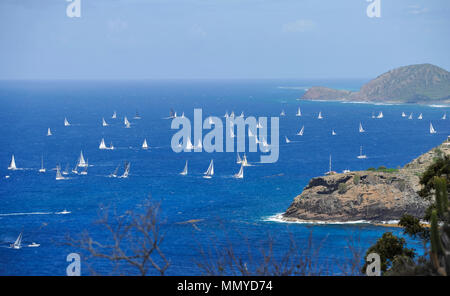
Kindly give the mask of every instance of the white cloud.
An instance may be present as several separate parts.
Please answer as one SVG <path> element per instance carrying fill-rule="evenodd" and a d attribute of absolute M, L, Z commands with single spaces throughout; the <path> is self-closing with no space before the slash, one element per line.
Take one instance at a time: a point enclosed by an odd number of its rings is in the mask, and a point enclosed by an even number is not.
<path fill-rule="evenodd" d="M 293 22 L 287 23 L 283 25 L 282 30 L 284 32 L 293 33 L 310 31 L 314 29 L 316 25 L 313 21 L 304 19 L 300 19 Z"/>

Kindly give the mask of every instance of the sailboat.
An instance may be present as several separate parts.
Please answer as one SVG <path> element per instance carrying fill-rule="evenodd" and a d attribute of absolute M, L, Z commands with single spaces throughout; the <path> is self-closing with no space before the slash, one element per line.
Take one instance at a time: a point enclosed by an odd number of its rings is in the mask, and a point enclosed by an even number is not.
<path fill-rule="evenodd" d="M 87 164 L 83 171 L 80 172 L 80 175 L 87 175 L 88 173 L 88 162 L 85 163 Z"/>
<path fill-rule="evenodd" d="M 420 113 L 420 115 L 418 117 L 419 120 L 422 120 L 423 118 L 422 113 Z"/>
<path fill-rule="evenodd" d="M 67 164 L 65 169 L 66 170 L 62 171 L 62 175 L 68 175 L 69 173 L 69 164 Z"/>
<path fill-rule="evenodd" d="M 413 113 L 411 113 L 408 118 L 410 120 L 414 119 L 412 117 Z"/>
<path fill-rule="evenodd" d="M 359 127 L 359 131 L 360 133 L 364 133 L 365 131 L 363 128 L 362 124 L 360 121 Z"/>
<path fill-rule="evenodd" d="M 285 140 L 286 144 L 289 144 L 291 141 L 286 137 L 288 136 L 285 136 Z"/>
<path fill-rule="evenodd" d="M 444 120 L 446 120 L 447 115 L 445 112 L 441 119 Z"/>
<path fill-rule="evenodd" d="M 124 119 L 124 123 L 126 128 L 130 128 L 130 123 L 125 115 Z"/>
<path fill-rule="evenodd" d="M 15 158 L 13 154 L 12 157 L 10 165 L 8 168 L 8 170 L 17 170 L 16 164 L 15 162 Z"/>
<path fill-rule="evenodd" d="M 379 119 L 383 118 L 384 116 L 382 111 L 381 110 L 377 117 Z"/>
<path fill-rule="evenodd" d="M 237 159 L 236 163 L 239 164 L 243 163 L 242 162 L 242 160 L 238 152 L 237 155 Z"/>
<path fill-rule="evenodd" d="M 114 111 L 112 117 L 110 118 L 115 119 L 117 118 L 117 114 L 116 111 Z"/>
<path fill-rule="evenodd" d="M 403 111 L 401 116 L 403 117 L 406 117 L 406 115 Z"/>
<path fill-rule="evenodd" d="M 47 135 L 48 136 L 52 136 L 52 133 L 50 128 L 48 128 Z"/>
<path fill-rule="evenodd" d="M 61 174 L 61 170 L 59 164 L 56 168 L 57 172 L 56 173 L 56 178 L 54 179 L 59 180 L 63 180 L 66 178 Z"/>
<path fill-rule="evenodd" d="M 321 111 L 320 111 L 317 118 L 319 119 L 323 119 L 323 117 Z"/>
<path fill-rule="evenodd" d="M 302 116 L 301 110 L 299 106 L 296 114 L 297 118 L 298 117 Z"/>
<path fill-rule="evenodd" d="M 228 118 L 229 116 L 228 112 L 227 110 L 224 116 L 224 118 Z"/>
<path fill-rule="evenodd" d="M 138 112 L 137 110 L 133 119 L 139 119 L 137 120 L 141 119 L 141 117 Z"/>
<path fill-rule="evenodd" d="M 70 126 L 70 124 L 67 119 L 66 117 L 64 120 L 64 126 Z"/>
<path fill-rule="evenodd" d="M 106 119 L 102 118 L 102 126 L 104 127 L 108 126 L 108 123 L 104 120 Z"/>
<path fill-rule="evenodd" d="M 252 166 L 248 163 L 247 158 L 245 152 L 244 155 L 242 159 L 242 165 L 245 166 Z"/>
<path fill-rule="evenodd" d="M 212 177 L 214 174 L 214 169 L 213 160 L 211 160 L 210 164 L 206 172 L 205 172 L 203 177 L 206 178 L 212 178 Z"/>
<path fill-rule="evenodd" d="M 181 117 L 181 118 L 185 118 L 185 115 L 183 111 Z"/>
<path fill-rule="evenodd" d="M 208 120 L 209 125 L 213 125 L 214 123 L 213 119 L 211 118 L 213 117 L 209 117 Z"/>
<path fill-rule="evenodd" d="M 142 145 L 142 149 L 147 150 L 149 148 L 148 145 L 147 141 L 145 138 L 144 141 Z"/>
<path fill-rule="evenodd" d="M 194 146 L 193 146 L 191 141 L 189 136 L 186 141 L 187 142 L 186 144 L 186 148 L 184 149 L 189 150 L 195 149 L 194 148 Z"/>
<path fill-rule="evenodd" d="M 435 134 L 436 132 L 436 131 L 433 126 L 431 122 L 430 123 L 430 134 Z"/>
<path fill-rule="evenodd" d="M 81 150 L 79 160 L 77 166 L 78 167 L 87 167 L 88 165 L 85 160 L 83 154 Z"/>
<path fill-rule="evenodd" d="M 283 109 L 280 114 L 280 116 L 285 116 L 285 111 Z"/>
<path fill-rule="evenodd" d="M 103 137 L 99 146 L 100 151 L 101 150 L 105 150 L 108 149 L 106 145 L 105 144 L 104 138 Z"/>
<path fill-rule="evenodd" d="M 360 155 L 356 157 L 359 159 L 366 159 L 367 157 L 367 156 L 362 154 L 362 146 L 360 146 Z"/>
<path fill-rule="evenodd" d="M 372 114 L 371 118 L 376 118 L 374 112 L 372 112 Z"/>
<path fill-rule="evenodd" d="M 197 150 L 202 149 L 202 141 L 203 140 L 199 139 L 198 140 L 197 146 L 194 147 L 194 149 L 199 149 Z"/>
<path fill-rule="evenodd" d="M 329 160 L 329 171 L 324 174 L 327 175 L 332 175 L 337 173 L 334 171 L 332 171 L 332 157 L 330 153 Z"/>
<path fill-rule="evenodd" d="M 72 168 L 72 173 L 77 174 L 78 174 L 78 161 L 77 163 L 73 169 Z"/>
<path fill-rule="evenodd" d="M 41 173 L 45 173 L 46 171 L 45 167 L 44 169 L 43 160 L 43 156 L 41 156 L 41 169 L 39 169 L 40 174 Z"/>
<path fill-rule="evenodd" d="M 22 243 L 22 232 L 21 232 L 13 244 L 10 245 L 10 248 L 16 249 L 20 249 L 22 246 L 21 241 Z"/>
<path fill-rule="evenodd" d="M 303 136 L 304 132 L 304 127 L 303 125 L 301 129 L 297 134 L 299 136 Z"/>
<path fill-rule="evenodd" d="M 242 111 L 239 117 L 244 118 L 244 112 Z"/>
<path fill-rule="evenodd" d="M 233 110 L 230 115 L 230 118 L 234 118 L 235 116 L 235 114 Z"/>
<path fill-rule="evenodd" d="M 183 170 L 183 171 L 179 174 L 184 176 L 188 174 L 188 162 L 187 160 L 185 166 Z"/>
<path fill-rule="evenodd" d="M 240 168 L 239 172 L 234 175 L 234 178 L 241 179 L 243 179 L 244 175 L 243 171 L 244 165 L 242 164 Z"/>
<path fill-rule="evenodd" d="M 334 130 L 333 128 L 332 132 L 332 136 L 338 135 L 337 134 Z"/>
<path fill-rule="evenodd" d="M 124 173 L 118 178 L 128 178 L 130 169 L 130 163 L 128 162 L 125 163 L 125 168 Z"/>
<path fill-rule="evenodd" d="M 116 178 L 117 176 L 117 175 L 120 165 L 118 165 L 112 174 L 109 175 L 109 177 L 111 177 Z"/>

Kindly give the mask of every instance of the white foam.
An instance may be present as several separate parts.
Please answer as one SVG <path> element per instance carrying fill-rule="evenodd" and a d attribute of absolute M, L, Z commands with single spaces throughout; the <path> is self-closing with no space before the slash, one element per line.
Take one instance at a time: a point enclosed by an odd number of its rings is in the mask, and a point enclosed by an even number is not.
<path fill-rule="evenodd" d="M 394 225 L 398 224 L 399 220 L 395 220 L 383 221 L 375 223 L 370 221 L 365 220 L 345 221 L 315 221 L 289 220 L 283 217 L 283 213 L 279 213 L 274 215 L 263 218 L 263 221 L 268 222 L 272 222 L 292 224 L 306 224 L 329 225 L 336 225 L 359 224 L 379 224 Z"/>

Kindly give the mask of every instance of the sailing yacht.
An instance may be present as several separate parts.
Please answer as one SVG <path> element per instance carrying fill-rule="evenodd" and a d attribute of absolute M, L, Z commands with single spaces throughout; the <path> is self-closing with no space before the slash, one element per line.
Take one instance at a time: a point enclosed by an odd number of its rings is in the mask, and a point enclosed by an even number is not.
<path fill-rule="evenodd" d="M 328 172 L 325 173 L 325 175 L 332 175 L 337 173 L 334 171 L 332 171 L 332 157 L 330 153 L 329 160 L 329 168 Z"/>
<path fill-rule="evenodd" d="M 124 123 L 126 128 L 130 128 L 130 123 L 125 115 L 124 119 Z"/>
<path fill-rule="evenodd" d="M 234 118 L 235 116 L 235 114 L 233 110 L 230 115 L 230 118 Z"/>
<path fill-rule="evenodd" d="M 379 119 L 383 118 L 384 116 L 382 111 L 381 110 L 377 117 Z"/>
<path fill-rule="evenodd" d="M 64 120 L 64 126 L 70 126 L 70 124 L 67 119 L 66 117 Z"/>
<path fill-rule="evenodd" d="M 446 120 L 447 115 L 445 112 L 441 119 L 444 120 Z"/>
<path fill-rule="evenodd" d="M 229 116 L 228 112 L 227 110 L 224 116 L 224 118 L 228 118 Z"/>
<path fill-rule="evenodd" d="M 422 120 L 423 118 L 422 113 L 420 113 L 420 115 L 418 117 L 419 120 Z"/>
<path fill-rule="evenodd" d="M 45 167 L 44 169 L 43 160 L 43 156 L 41 156 L 41 168 L 39 170 L 40 173 L 45 173 L 46 171 Z"/>
<path fill-rule="evenodd" d="M 52 136 L 52 133 L 50 128 L 48 128 L 47 135 L 48 136 Z"/>
<path fill-rule="evenodd" d="M 359 131 L 360 133 L 364 133 L 365 131 L 363 128 L 362 124 L 360 121 L 359 127 Z"/>
<path fill-rule="evenodd" d="M 142 149 L 147 150 L 149 148 L 148 145 L 147 141 L 145 138 L 144 141 L 142 145 Z"/>
<path fill-rule="evenodd" d="M 371 118 L 376 118 L 374 112 L 372 112 L 372 114 Z"/>
<path fill-rule="evenodd" d="M 109 148 L 105 145 L 105 143 L 104 138 L 103 137 L 99 146 L 100 151 L 101 150 L 105 150 Z"/>
<path fill-rule="evenodd" d="M 204 174 L 203 178 L 212 178 L 212 177 L 214 174 L 214 169 L 213 160 L 211 160 L 210 164 L 207 170 Z"/>
<path fill-rule="evenodd" d="M 280 116 L 285 116 L 285 111 L 283 109 L 280 114 Z"/>
<path fill-rule="evenodd" d="M 20 249 L 22 246 L 21 241 L 22 243 L 22 232 L 21 232 L 13 244 L 10 245 L 10 248 L 15 249 Z"/>
<path fill-rule="evenodd" d="M 12 157 L 10 165 L 8 168 L 8 170 L 17 170 L 16 164 L 15 162 L 15 158 L 13 154 Z"/>
<path fill-rule="evenodd" d="M 285 136 L 285 140 L 286 144 L 289 144 L 291 141 L 286 137 L 288 136 Z"/>
<path fill-rule="evenodd" d="M 303 125 L 301 129 L 297 134 L 299 136 L 303 136 L 304 132 L 304 127 Z"/>
<path fill-rule="evenodd" d="M 302 116 L 301 110 L 299 106 L 296 114 L 297 118 L 298 117 Z"/>
<path fill-rule="evenodd" d="M 244 112 L 242 111 L 239 117 L 244 118 Z"/>
<path fill-rule="evenodd" d="M 102 126 L 104 127 L 108 126 L 108 123 L 104 120 L 106 119 L 102 118 Z"/>
<path fill-rule="evenodd" d="M 185 118 L 185 115 L 183 111 L 181 117 L 181 118 Z"/>
<path fill-rule="evenodd" d="M 406 117 L 406 115 L 403 111 L 401 116 L 403 117 Z"/>
<path fill-rule="evenodd" d="M 333 128 L 332 132 L 332 136 L 338 135 L 337 134 L 334 130 Z"/>
<path fill-rule="evenodd" d="M 61 170 L 59 164 L 56 168 L 57 172 L 56 173 L 56 178 L 54 179 L 59 180 L 63 180 L 66 178 L 61 174 Z"/>
<path fill-rule="evenodd" d="M 115 119 L 117 118 L 117 114 L 116 111 L 114 111 L 112 117 L 110 118 Z"/>
<path fill-rule="evenodd" d="M 73 169 L 72 168 L 72 173 L 77 174 L 78 174 L 78 161 L 77 163 Z"/>
<path fill-rule="evenodd" d="M 323 119 L 323 117 L 321 111 L 320 111 L 317 118 L 319 119 Z"/>
<path fill-rule="evenodd" d="M 184 176 L 188 174 L 188 162 L 186 159 L 186 163 L 185 166 L 183 170 L 183 171 L 179 174 Z"/>
<path fill-rule="evenodd" d="M 85 169 L 78 174 L 82 175 L 87 175 L 88 173 L 88 165 L 84 168 Z M 88 164 L 88 163 L 87 161 L 86 164 Z"/>
<path fill-rule="evenodd" d="M 430 134 L 436 134 L 437 133 L 433 126 L 431 122 L 430 123 Z"/>
<path fill-rule="evenodd" d="M 117 176 L 118 171 L 120 167 L 120 165 L 118 165 L 112 174 L 109 175 L 109 177 L 111 177 L 116 178 Z"/>
<path fill-rule="evenodd" d="M 130 169 L 130 163 L 128 162 L 125 163 L 125 168 L 124 173 L 118 178 L 128 178 Z"/>
<path fill-rule="evenodd" d="M 252 166 L 248 163 L 247 158 L 245 152 L 244 155 L 242 159 L 242 165 L 245 166 Z"/>
<path fill-rule="evenodd" d="M 138 112 L 137 110 L 133 119 L 139 119 L 137 120 L 141 119 L 141 117 Z"/>
<path fill-rule="evenodd" d="M 191 141 L 189 136 L 186 141 L 187 142 L 186 144 L 186 148 L 184 149 L 189 150 L 195 149 L 194 148 L 194 146 L 193 146 Z"/>
<path fill-rule="evenodd" d="M 65 169 L 66 170 L 62 171 L 62 175 L 68 175 L 69 173 L 69 164 L 67 164 Z"/>
<path fill-rule="evenodd" d="M 367 157 L 367 156 L 362 154 L 362 146 L 360 146 L 360 155 L 356 157 L 359 159 L 366 159 Z"/>
<path fill-rule="evenodd" d="M 240 168 L 239 172 L 234 175 L 234 178 L 241 179 L 243 179 L 244 175 L 244 174 L 243 170 L 244 166 L 243 163 Z"/>
<path fill-rule="evenodd" d="M 83 154 L 81 150 L 80 155 L 78 162 L 77 167 L 87 167 L 88 165 L 85 160 Z"/>
<path fill-rule="evenodd" d="M 410 120 L 414 119 L 412 117 L 413 113 L 411 113 L 408 118 Z"/>
<path fill-rule="evenodd" d="M 202 142 L 200 138 L 198 141 L 197 147 L 196 145 L 194 148 L 195 149 L 202 149 Z"/>
<path fill-rule="evenodd" d="M 237 159 L 236 163 L 239 164 L 243 163 L 242 162 L 242 160 L 238 152 L 237 155 Z"/>

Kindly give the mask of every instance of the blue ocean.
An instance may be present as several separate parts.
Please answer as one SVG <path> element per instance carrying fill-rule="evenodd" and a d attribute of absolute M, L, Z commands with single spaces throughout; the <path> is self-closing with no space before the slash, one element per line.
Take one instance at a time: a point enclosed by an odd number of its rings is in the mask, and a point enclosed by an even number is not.
<path fill-rule="evenodd" d="M 274 240 L 273 253 L 275 259 L 282 259 L 292 239 L 302 248 L 310 235 L 314 244 L 321 247 L 317 257 L 321 264 L 329 264 L 333 274 L 344 274 L 337 266 L 350 258 L 348 241 L 356 240 L 363 253 L 387 230 L 403 237 L 402 229 L 363 224 L 321 225 L 281 223 L 272 217 L 286 210 L 312 177 L 323 175 L 329 168 L 329 158 L 331 154 L 333 171 L 358 170 L 382 166 L 397 168 L 443 142 L 450 133 L 449 122 L 440 118 L 450 109 L 442 106 L 406 105 L 380 105 L 356 103 L 298 101 L 308 87 L 320 85 L 342 89 L 357 90 L 366 80 L 307 81 L 291 80 L 214 80 L 62 81 L 4 81 L 0 84 L 0 275 L 66 275 L 67 254 L 81 251 L 67 243 L 67 237 L 77 237 L 85 230 L 98 241 L 107 240 L 108 233 L 96 223 L 102 207 L 114 207 L 118 213 L 138 209 L 149 196 L 160 204 L 161 229 L 165 234 L 161 249 L 170 261 L 167 275 L 201 275 L 199 249 L 232 244 L 236 254 L 246 257 L 250 251 L 258 253 L 270 237 Z M 171 109 L 192 119 L 194 108 L 202 108 L 204 118 L 211 115 L 222 117 L 227 112 L 244 112 L 245 116 L 279 116 L 283 109 L 287 115 L 280 118 L 280 144 L 278 162 L 270 164 L 260 164 L 260 152 L 247 152 L 248 161 L 255 165 L 245 168 L 244 179 L 231 178 L 241 168 L 236 162 L 236 153 L 173 152 L 170 145 L 172 136 L 176 131 L 171 129 L 171 120 L 166 120 Z M 56 165 L 73 170 L 81 150 L 90 166 L 86 176 L 69 173 L 66 180 L 55 181 Z M 129 178 L 107 178 L 119 164 L 121 173 L 125 160 L 131 163 Z M 111 274 L 111 266 L 104 262 L 92 260 L 91 267 L 100 274 Z M 36 242 L 40 247 L 8 248 L 22 231 L 24 246 Z M 208 180 L 201 176 L 214 158 L 215 176 Z M 102 138 L 115 146 L 116 150 L 98 150 Z M 409 246 L 421 253 L 422 243 L 406 237 Z M 7 170 L 13 154 L 19 170 Z M 185 161 L 189 160 L 189 175 L 181 176 Z M 368 159 L 357 159 L 362 145 Z M 124 128 L 124 115 L 131 121 L 131 128 Z M 149 150 L 140 149 L 145 138 L 149 144 Z M 82 263 L 82 274 L 90 274 L 86 264 Z M 42 158 L 47 172 L 39 174 Z M 295 136 L 303 125 L 305 129 L 303 137 Z M 412 121 L 402 117 L 402 112 L 413 115 Z M 430 121 L 436 130 L 436 134 L 429 134 Z M 384 115 L 384 119 L 373 119 L 381 110 Z M 357 132 L 360 121 L 367 132 Z M 299 106 L 302 112 L 302 117 L 294 116 Z M 324 120 L 316 120 L 319 112 L 323 114 Z M 199 220 L 195 225 L 182 221 Z M 102 127 L 102 117 L 110 126 Z M 284 140 L 285 135 L 292 141 L 287 145 Z M 72 125 L 64 127 L 64 118 Z M 142 118 L 134 120 L 137 111 Z M 52 132 L 53 136 L 47 136 L 48 127 Z M 117 110 L 117 119 L 110 118 Z M 128 274 L 137 274 L 131 267 Z M 424 120 L 416 119 L 421 112 Z M 333 128 L 338 135 L 330 135 Z"/>

